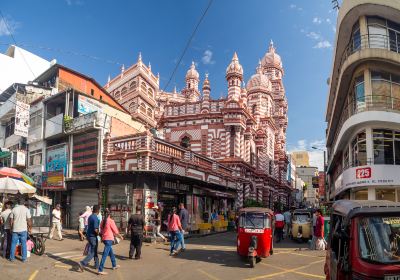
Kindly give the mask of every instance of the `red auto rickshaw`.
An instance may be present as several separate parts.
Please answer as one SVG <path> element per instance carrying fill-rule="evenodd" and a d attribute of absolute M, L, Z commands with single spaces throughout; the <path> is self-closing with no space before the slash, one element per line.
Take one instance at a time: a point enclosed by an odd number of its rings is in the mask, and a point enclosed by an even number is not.
<path fill-rule="evenodd" d="M 351 279 L 366 280 L 378 279 L 387 280 L 400 280 L 400 203 L 385 201 L 363 201 L 341 200 L 334 203 L 331 210 L 330 227 L 330 232 L 328 240 L 328 248 L 326 258 L 325 269 L 326 279 L 333 280 L 347 280 Z"/>
<path fill-rule="evenodd" d="M 261 261 L 261 258 L 265 258 L 273 254 L 274 213 L 269 209 L 265 208 L 251 207 L 252 208 L 244 208 L 239 211 L 239 217 L 237 241 L 237 251 L 239 255 L 248 259 L 251 267 L 254 267 L 257 262 Z"/>

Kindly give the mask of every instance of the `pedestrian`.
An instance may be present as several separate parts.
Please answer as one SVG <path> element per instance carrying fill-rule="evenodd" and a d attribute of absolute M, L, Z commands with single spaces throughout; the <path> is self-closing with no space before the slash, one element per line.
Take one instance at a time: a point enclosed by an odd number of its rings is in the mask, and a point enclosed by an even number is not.
<path fill-rule="evenodd" d="M 212 211 L 211 218 L 211 222 L 219 220 L 218 219 L 218 215 L 216 210 L 215 209 Z"/>
<path fill-rule="evenodd" d="M 49 239 L 52 239 L 53 237 L 54 231 L 57 230 L 58 238 L 59 236 L 59 241 L 61 241 L 63 240 L 61 230 L 62 225 L 61 222 L 61 213 L 60 204 L 57 204 L 55 208 L 52 212 L 52 227 L 49 235 Z"/>
<path fill-rule="evenodd" d="M 4 206 L 5 208 L 3 212 L 1 213 L 1 217 L 0 221 L 3 226 L 4 232 L 4 237 L 2 246 L 3 250 L 3 257 L 9 259 L 10 257 L 10 252 L 12 236 L 10 220 L 10 216 L 12 211 L 12 207 L 13 203 L 11 201 L 7 201 Z"/>
<path fill-rule="evenodd" d="M 83 214 L 83 212 L 80 212 L 79 215 L 78 220 L 79 218 L 78 222 L 79 220 L 78 229 L 78 234 L 81 241 L 84 241 L 85 236 L 84 235 L 85 231 L 84 218 L 80 216 L 84 215 Z"/>
<path fill-rule="evenodd" d="M 310 248 L 311 250 L 315 250 L 316 248 L 316 243 L 317 239 L 315 235 L 316 229 L 316 223 L 317 219 L 316 212 L 314 212 L 312 218 L 312 238 Z"/>
<path fill-rule="evenodd" d="M 164 243 L 168 241 L 167 240 L 165 236 L 160 233 L 161 227 L 161 211 L 160 209 L 156 204 L 153 208 L 155 212 L 153 222 L 154 225 L 153 230 L 153 235 L 155 239 L 155 243 L 157 239 L 157 236 L 161 237 L 163 239 Z"/>
<path fill-rule="evenodd" d="M 168 230 L 170 234 L 170 256 L 176 255 L 178 252 L 177 250 L 180 243 L 182 247 L 182 243 L 181 239 L 182 239 L 181 233 L 183 229 L 182 228 L 181 223 L 179 217 L 176 213 L 177 211 L 176 207 L 173 207 L 168 218 Z"/>
<path fill-rule="evenodd" d="M 21 198 L 18 198 L 17 206 L 12 209 L 10 216 L 10 223 L 12 231 L 12 235 L 10 257 L 9 259 L 11 262 L 15 260 L 15 255 L 17 243 L 19 241 L 21 245 L 22 257 L 22 262 L 27 262 L 27 245 L 26 247 L 27 239 L 27 235 L 31 230 L 32 223 L 31 219 L 31 215 L 29 210 L 24 204 Z"/>
<path fill-rule="evenodd" d="M 81 272 L 83 272 L 85 267 L 89 264 L 89 263 L 94 257 L 95 267 L 97 268 L 99 267 L 98 250 L 98 239 L 97 237 L 99 233 L 99 221 L 97 215 L 99 211 L 99 206 L 94 204 L 93 209 L 93 213 L 89 216 L 88 220 L 87 233 L 86 231 L 87 236 L 88 244 L 89 247 L 87 256 L 81 261 L 79 263 L 79 267 Z"/>
<path fill-rule="evenodd" d="M 105 216 L 101 224 L 100 228 L 102 240 L 104 244 L 104 249 L 101 261 L 98 270 L 98 275 L 106 275 L 107 273 L 103 271 L 105 262 L 109 255 L 111 260 L 113 270 L 118 269 L 120 266 L 116 264 L 116 261 L 112 246 L 112 245 L 116 236 L 122 240 L 124 238 L 120 235 L 114 220 L 111 217 L 111 212 L 107 207 L 105 211 Z"/>
<path fill-rule="evenodd" d="M 182 229 L 181 233 L 182 237 L 181 240 L 181 244 L 182 248 L 181 251 L 184 252 L 186 248 L 185 246 L 184 237 L 185 232 L 188 230 L 189 217 L 189 213 L 187 209 L 186 210 L 183 203 L 180 203 L 179 206 L 180 211 L 179 212 L 179 218 L 181 223 Z"/>
<path fill-rule="evenodd" d="M 87 233 L 88 223 L 88 219 L 92 213 L 92 210 L 90 206 L 86 206 L 86 210 L 81 216 L 80 214 L 80 218 L 83 218 L 84 220 L 84 231 L 85 235 Z"/>
<path fill-rule="evenodd" d="M 325 250 L 326 246 L 326 242 L 324 238 L 324 219 L 322 215 L 322 211 L 319 209 L 317 209 L 315 213 L 316 217 L 316 225 L 314 234 L 316 239 L 316 246 L 315 246 L 317 250 Z"/>
<path fill-rule="evenodd" d="M 136 209 L 136 214 L 132 215 L 129 220 L 128 223 L 128 228 L 130 228 L 131 232 L 131 238 L 129 254 L 129 258 L 132 259 L 135 253 L 135 259 L 138 260 L 141 258 L 141 250 L 143 239 L 143 232 L 145 223 L 143 215 L 141 213 L 141 208 L 138 206 Z"/>
<path fill-rule="evenodd" d="M 275 215 L 275 226 L 277 237 L 277 243 L 281 242 L 283 239 L 283 229 L 285 224 L 284 223 L 284 215 L 282 215 L 280 210 L 277 210 L 276 214 Z"/>
<path fill-rule="evenodd" d="M 283 213 L 284 217 L 285 225 L 285 229 L 286 237 L 290 237 L 291 233 L 291 225 L 292 215 L 290 211 L 288 210 L 290 209 L 285 209 L 287 210 Z"/>

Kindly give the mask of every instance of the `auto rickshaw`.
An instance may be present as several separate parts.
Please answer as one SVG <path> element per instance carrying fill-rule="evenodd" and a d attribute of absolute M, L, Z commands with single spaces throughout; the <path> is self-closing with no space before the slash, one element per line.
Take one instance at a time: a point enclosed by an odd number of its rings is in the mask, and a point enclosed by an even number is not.
<path fill-rule="evenodd" d="M 272 210 L 265 208 L 252 207 L 250 208 L 244 208 L 239 211 L 238 233 L 237 238 L 237 251 L 240 256 L 248 259 L 251 267 L 254 267 L 257 262 L 261 261 L 261 258 L 265 258 L 273 254 L 274 215 Z"/>
<path fill-rule="evenodd" d="M 341 200 L 334 203 L 332 208 L 329 239 L 324 270 L 326 275 L 326 279 L 333 280 L 339 280 L 360 279 L 365 280 L 372 279 L 395 280 L 400 279 L 400 203 L 385 201 L 369 201 Z"/>
<path fill-rule="evenodd" d="M 298 209 L 293 211 L 292 218 L 292 238 L 295 240 L 303 241 L 304 240 L 308 240 L 313 237 L 312 236 L 312 216 L 311 211 L 304 209 Z"/>

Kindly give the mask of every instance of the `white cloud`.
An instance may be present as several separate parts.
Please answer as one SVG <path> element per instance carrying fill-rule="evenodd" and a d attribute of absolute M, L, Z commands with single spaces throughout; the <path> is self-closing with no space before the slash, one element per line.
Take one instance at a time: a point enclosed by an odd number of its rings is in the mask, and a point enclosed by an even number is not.
<path fill-rule="evenodd" d="M 332 23 L 330 19 L 328 18 L 327 17 L 326 21 L 329 25 L 330 24 Z"/>
<path fill-rule="evenodd" d="M 294 4 L 290 4 L 289 7 L 291 9 L 295 9 L 299 11 L 303 11 L 303 8 L 302 7 L 298 7 L 298 6 Z"/>
<path fill-rule="evenodd" d="M 320 49 L 329 48 L 333 47 L 332 46 L 330 42 L 326 40 L 321 40 L 323 41 L 318 42 L 313 48 Z"/>
<path fill-rule="evenodd" d="M 321 39 L 321 35 L 315 32 L 311 31 L 312 32 L 309 32 L 305 35 L 308 37 L 314 40 L 319 40 Z"/>
<path fill-rule="evenodd" d="M 332 30 L 335 34 L 336 32 L 336 27 L 334 26 L 332 26 Z"/>
<path fill-rule="evenodd" d="M 318 169 L 323 172 L 324 160 L 324 155 L 323 151 L 325 151 L 326 150 L 325 145 L 325 140 L 314 140 L 309 143 L 306 139 L 302 139 L 297 141 L 296 145 L 292 147 L 287 151 L 290 153 L 296 151 L 307 151 L 309 155 L 310 162 L 310 166 L 314 166 L 319 168 Z M 313 149 L 313 147 L 317 148 L 318 149 Z"/>
<path fill-rule="evenodd" d="M 292 9 L 295 9 L 297 6 L 294 4 L 290 4 L 290 6 L 288 6 Z"/>
<path fill-rule="evenodd" d="M 214 62 L 216 61 L 212 60 L 213 52 L 211 50 L 207 49 L 204 53 L 202 58 L 201 59 L 203 64 L 207 65 L 212 64 L 216 63 Z"/>
<path fill-rule="evenodd" d="M 14 33 L 17 28 L 18 28 L 20 24 L 17 22 L 16 22 L 8 17 L 0 19 L 0 36 L 9 35 L 12 33 Z"/>
<path fill-rule="evenodd" d="M 313 23 L 316 24 L 321 24 L 322 23 L 322 19 L 318 17 L 314 17 L 313 19 Z"/>

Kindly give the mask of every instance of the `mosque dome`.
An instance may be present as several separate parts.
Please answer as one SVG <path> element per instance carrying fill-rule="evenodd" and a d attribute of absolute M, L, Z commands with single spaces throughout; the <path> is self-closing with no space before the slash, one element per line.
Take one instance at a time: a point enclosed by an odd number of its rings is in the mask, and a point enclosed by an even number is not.
<path fill-rule="evenodd" d="M 226 70 L 226 75 L 227 77 L 231 75 L 237 75 L 242 76 L 243 74 L 243 70 L 242 66 L 239 62 L 239 60 L 236 52 L 235 52 L 232 59 L 231 63 L 228 66 Z"/>
<path fill-rule="evenodd" d="M 194 79 L 199 80 L 199 74 L 195 67 L 195 64 L 193 60 L 192 63 L 189 69 L 186 74 L 186 79 Z"/>
<path fill-rule="evenodd" d="M 256 89 L 266 92 L 271 90 L 271 83 L 267 76 L 262 73 L 261 66 L 261 62 L 260 62 L 258 67 L 257 68 L 256 74 L 252 75 L 252 76 L 248 82 L 246 88 L 249 92 Z"/>
<path fill-rule="evenodd" d="M 281 57 L 277 54 L 272 40 L 271 40 L 268 52 L 265 54 L 262 60 L 262 66 L 271 66 L 275 67 L 282 68 L 282 62 Z"/>

